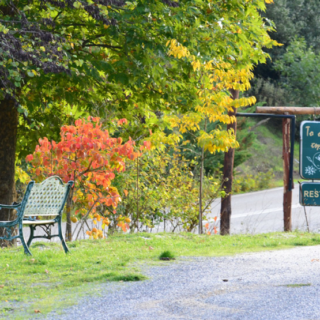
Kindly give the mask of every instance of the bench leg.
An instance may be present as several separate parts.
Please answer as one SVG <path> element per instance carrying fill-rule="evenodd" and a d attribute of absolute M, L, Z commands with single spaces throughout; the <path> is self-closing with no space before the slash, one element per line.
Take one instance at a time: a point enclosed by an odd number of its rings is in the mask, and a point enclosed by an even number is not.
<path fill-rule="evenodd" d="M 60 239 L 65 252 L 66 253 L 70 252 L 69 251 L 68 247 L 63 237 L 62 232 L 61 223 L 61 219 L 59 219 L 58 224 L 58 229 L 59 237 Z"/>
<path fill-rule="evenodd" d="M 30 234 L 27 244 L 27 245 L 29 248 L 33 239 L 35 227 L 34 225 L 29 225 L 30 229 Z"/>
<path fill-rule="evenodd" d="M 19 224 L 19 234 L 21 242 L 24 248 L 24 253 L 28 255 L 32 255 L 29 249 L 27 244 L 26 243 L 24 239 L 23 232 L 23 228 L 22 224 Z"/>

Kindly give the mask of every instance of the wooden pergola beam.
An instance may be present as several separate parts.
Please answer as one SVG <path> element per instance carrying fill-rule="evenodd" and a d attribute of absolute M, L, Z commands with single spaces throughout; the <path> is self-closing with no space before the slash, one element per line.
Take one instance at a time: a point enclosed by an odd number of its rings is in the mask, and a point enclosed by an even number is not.
<path fill-rule="evenodd" d="M 320 107 L 285 107 L 281 106 L 277 107 L 271 107 L 267 106 L 265 107 L 257 107 L 256 109 L 256 113 L 261 113 L 280 114 L 300 115 L 307 115 L 320 114 Z"/>

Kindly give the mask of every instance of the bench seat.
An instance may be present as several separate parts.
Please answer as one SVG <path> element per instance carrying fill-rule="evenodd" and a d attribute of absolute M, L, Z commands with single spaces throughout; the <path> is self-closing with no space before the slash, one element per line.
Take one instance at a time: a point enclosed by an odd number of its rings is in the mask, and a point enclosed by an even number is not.
<path fill-rule="evenodd" d="M 23 225 L 37 225 L 52 224 L 56 223 L 56 220 L 23 220 Z"/>
<path fill-rule="evenodd" d="M 0 221 L 0 227 L 4 228 L 3 236 L 0 236 L 0 240 L 6 240 L 11 241 L 19 238 L 24 248 L 25 253 L 31 255 L 29 248 L 33 239 L 38 238 L 44 238 L 49 240 L 53 237 L 59 237 L 64 250 L 66 253 L 69 251 L 62 234 L 61 221 L 63 209 L 69 194 L 70 190 L 74 183 L 72 180 L 65 184 L 58 176 L 51 176 L 41 183 L 36 183 L 32 180 L 28 185 L 25 194 L 21 203 L 9 205 L 0 204 L 0 210 L 2 209 L 17 210 L 17 219 L 10 221 Z M 30 234 L 27 243 L 25 242 L 23 234 L 23 225 L 29 226 L 30 230 Z M 41 228 L 46 233 L 43 235 L 34 236 L 34 232 L 37 227 Z M 51 234 L 51 227 L 56 223 L 58 227 L 58 234 Z M 18 233 L 16 233 L 14 228 L 18 227 Z M 35 217 L 39 217 L 44 220 L 38 219 L 36 220 Z"/>

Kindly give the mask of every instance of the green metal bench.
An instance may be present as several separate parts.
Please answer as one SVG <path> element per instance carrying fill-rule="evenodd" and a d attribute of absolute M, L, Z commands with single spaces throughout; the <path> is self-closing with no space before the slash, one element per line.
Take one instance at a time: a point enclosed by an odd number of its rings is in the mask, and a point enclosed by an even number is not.
<path fill-rule="evenodd" d="M 41 183 L 36 183 L 32 180 L 28 185 L 21 204 L 5 205 L 0 204 L 0 209 L 17 209 L 17 218 L 12 221 L 0 221 L 0 227 L 5 228 L 4 236 L 0 237 L 0 240 L 7 240 L 20 239 L 21 242 L 24 248 L 25 253 L 31 255 L 29 248 L 33 239 L 40 238 L 50 239 L 54 237 L 59 237 L 66 253 L 69 251 L 62 234 L 61 224 L 62 212 L 71 188 L 73 185 L 73 181 L 64 184 L 58 176 L 51 176 Z M 26 225 L 30 227 L 30 235 L 26 244 L 23 233 L 23 226 Z M 37 227 L 42 228 L 45 234 L 41 236 L 35 236 L 34 232 Z M 51 227 L 55 225 L 56 223 L 58 227 L 58 234 L 51 235 Z M 18 226 L 18 234 L 16 234 L 14 229 Z"/>

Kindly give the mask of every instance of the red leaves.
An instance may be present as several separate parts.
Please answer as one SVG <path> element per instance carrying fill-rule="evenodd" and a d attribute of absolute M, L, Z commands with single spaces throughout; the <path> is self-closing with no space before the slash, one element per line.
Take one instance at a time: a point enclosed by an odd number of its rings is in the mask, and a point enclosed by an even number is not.
<path fill-rule="evenodd" d="M 39 142 L 40 145 L 42 150 L 45 151 L 50 151 L 52 147 L 50 142 L 49 142 L 47 138 L 41 139 L 40 137 Z"/>
<path fill-rule="evenodd" d="M 80 127 L 82 125 L 82 121 L 83 120 L 79 119 L 75 121 L 75 125 L 78 127 Z"/>
<path fill-rule="evenodd" d="M 149 150 L 151 149 L 151 142 L 149 141 L 144 141 L 142 147 L 141 145 L 140 150 L 146 149 Z"/>
<path fill-rule="evenodd" d="M 218 226 L 214 225 L 210 227 L 210 225 L 208 221 L 204 226 L 206 230 L 206 234 L 209 235 L 211 235 L 211 231 L 215 232 L 213 233 L 216 234 L 218 233 L 217 228 L 217 227 Z M 210 218 L 216 223 L 218 217 L 216 216 L 214 218 Z"/>
<path fill-rule="evenodd" d="M 31 162 L 33 159 L 33 155 L 31 154 L 27 156 L 26 159 L 27 162 Z"/>
<path fill-rule="evenodd" d="M 113 202 L 111 198 L 106 198 L 108 199 L 105 199 L 104 203 L 108 206 L 112 206 L 113 204 Z"/>
<path fill-rule="evenodd" d="M 127 124 L 128 123 L 127 119 L 123 118 L 124 119 L 120 119 L 118 122 L 119 127 L 120 126 L 124 124 Z"/>
<path fill-rule="evenodd" d="M 118 226 L 124 231 L 122 232 L 127 232 L 129 229 L 129 225 L 123 221 L 119 221 L 117 225 Z"/>
<path fill-rule="evenodd" d="M 61 159 L 62 157 L 62 150 L 60 149 L 58 149 L 56 154 L 58 159 Z"/>
<path fill-rule="evenodd" d="M 149 141 L 144 141 L 143 144 L 144 145 L 146 149 L 150 150 L 151 146 L 151 142 Z"/>
<path fill-rule="evenodd" d="M 82 217 L 88 209 L 92 215 L 97 214 L 97 207 L 103 204 L 111 208 L 113 213 L 121 198 L 117 189 L 111 186 L 112 180 L 115 179 L 115 172 L 120 172 L 125 171 L 125 167 L 126 161 L 136 159 L 141 153 L 134 150 L 135 142 L 130 139 L 124 143 L 121 137 L 117 138 L 110 137 L 108 131 L 101 129 L 102 125 L 99 118 L 88 117 L 88 120 L 84 119 L 79 119 L 75 121 L 75 126 L 63 126 L 60 131 L 61 138 L 60 142 L 50 141 L 46 138 L 40 139 L 38 144 L 34 153 L 26 157 L 26 161 L 30 163 L 33 167 L 33 172 L 37 181 L 41 181 L 46 177 L 53 175 L 59 175 L 65 183 L 70 180 L 75 180 L 75 186 L 73 195 L 76 208 L 75 215 Z M 128 222 L 124 221 L 118 226 L 125 231 L 129 229 Z M 142 148 L 143 150 L 150 149 L 152 144 L 148 141 L 144 141 Z M 120 119 L 118 123 L 120 125 L 129 123 L 126 119 Z M 91 237 L 99 237 L 102 235 L 97 232 L 92 232 Z M 125 197 L 129 191 L 124 190 Z M 103 223 L 108 226 L 107 220 Z"/>

